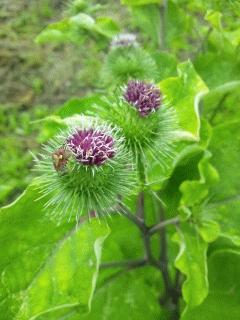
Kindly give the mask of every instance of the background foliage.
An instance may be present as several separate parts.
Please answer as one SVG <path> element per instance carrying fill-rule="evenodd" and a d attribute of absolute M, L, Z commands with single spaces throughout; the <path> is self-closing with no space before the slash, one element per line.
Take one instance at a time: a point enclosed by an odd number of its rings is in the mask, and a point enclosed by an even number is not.
<path fill-rule="evenodd" d="M 40 6 L 38 1 L 26 2 L 1 1 L 1 47 L 0 51 L 1 97 L 0 121 L 1 147 L 0 172 L 0 201 L 4 206 L 0 213 L 0 243 L 1 247 L 0 272 L 0 311 L 3 320 L 16 319 L 72 319 L 181 319 L 186 320 L 219 319 L 237 319 L 239 314 L 239 267 L 240 224 L 239 193 L 240 121 L 239 114 L 240 60 L 239 55 L 240 33 L 240 3 L 236 0 L 220 1 L 154 0 L 90 1 L 79 0 L 67 3 L 43 0 Z M 96 112 L 96 106 L 104 106 L 103 96 L 120 83 L 108 72 L 120 70 L 108 62 L 109 45 L 113 36 L 120 32 L 134 32 L 149 63 L 138 73 L 148 80 L 150 67 L 155 81 L 177 113 L 182 136 L 175 146 L 176 156 L 163 167 L 154 161 L 147 169 L 147 183 L 144 189 L 146 226 L 167 222 L 168 226 L 152 231 L 150 244 L 154 264 L 132 266 L 131 261 L 141 261 L 146 249 L 138 228 L 123 217 L 114 214 L 108 224 L 82 219 L 76 227 L 75 222 L 56 222 L 44 214 L 33 182 L 18 199 L 11 204 L 32 180 L 32 160 L 29 150 L 37 151 L 40 145 L 66 125 L 67 119 L 74 114 Z M 124 202 L 133 213 L 136 209 L 136 196 Z"/>

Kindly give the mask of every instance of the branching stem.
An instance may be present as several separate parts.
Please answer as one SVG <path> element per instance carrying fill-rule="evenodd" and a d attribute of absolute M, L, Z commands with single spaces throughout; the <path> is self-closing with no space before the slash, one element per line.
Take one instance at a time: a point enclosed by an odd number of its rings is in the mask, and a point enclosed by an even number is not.
<path fill-rule="evenodd" d="M 174 225 L 179 224 L 180 220 L 179 221 L 179 217 L 174 217 L 174 218 L 166 220 L 161 221 L 158 223 L 149 228 L 149 234 L 152 235 L 157 232 L 163 229 L 167 226 L 170 225 Z"/>
<path fill-rule="evenodd" d="M 127 206 L 125 206 L 121 201 L 119 204 L 119 208 L 121 212 L 124 216 L 135 224 L 141 231 L 145 231 L 146 227 L 143 220 L 136 215 L 132 214 L 130 210 L 129 210 Z"/>
<path fill-rule="evenodd" d="M 160 222 L 150 227 L 146 225 L 144 210 L 144 186 L 146 185 L 145 168 L 144 163 L 140 157 L 138 159 L 138 166 L 139 176 L 142 187 L 142 191 L 139 193 L 137 201 L 137 211 L 134 215 L 129 208 L 119 199 L 118 207 L 121 213 L 129 220 L 137 226 L 141 233 L 144 247 L 144 257 L 140 259 L 123 261 L 113 261 L 100 264 L 100 269 L 111 268 L 123 268 L 128 269 L 137 268 L 146 265 L 150 265 L 160 270 L 165 287 L 165 291 L 163 299 L 160 300 L 162 304 L 168 303 L 169 301 L 173 304 L 177 315 L 178 309 L 178 300 L 179 296 L 178 291 L 179 282 L 175 283 L 172 283 L 169 273 L 168 266 L 167 241 L 166 232 L 166 227 L 169 225 L 178 225 L 180 221 L 179 216 L 165 221 L 164 210 L 165 205 L 158 196 L 157 199 L 160 205 Z M 160 255 L 159 259 L 156 259 L 153 254 L 151 246 L 151 236 L 158 232 L 160 235 Z"/>
<path fill-rule="evenodd" d="M 165 287 L 165 295 L 164 300 L 169 297 L 172 299 L 172 285 L 169 273 L 168 266 L 168 250 L 167 237 L 166 230 L 162 225 L 166 226 L 165 215 L 164 210 L 161 206 L 160 209 L 160 222 L 151 229 L 153 233 L 161 229 L 160 234 L 160 255 L 159 259 L 160 263 L 160 268 L 162 275 Z"/>

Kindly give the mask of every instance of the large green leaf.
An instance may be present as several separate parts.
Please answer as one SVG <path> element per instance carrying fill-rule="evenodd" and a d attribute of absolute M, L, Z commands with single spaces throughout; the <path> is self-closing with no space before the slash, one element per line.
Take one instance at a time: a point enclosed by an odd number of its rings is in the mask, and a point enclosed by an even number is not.
<path fill-rule="evenodd" d="M 240 137 L 238 133 L 240 129 L 240 121 L 239 120 L 217 126 L 213 129 L 213 133 L 209 148 L 212 154 L 211 162 L 218 171 L 220 175 L 220 180 L 218 185 L 216 185 L 212 192 L 214 195 L 214 201 L 222 201 L 231 198 L 240 194 L 240 173 L 239 168 L 240 146 Z"/>
<path fill-rule="evenodd" d="M 217 87 L 211 90 L 203 99 L 203 106 L 204 106 L 203 110 L 204 114 L 209 120 L 214 125 L 233 120 L 240 117 L 240 110 L 239 106 L 240 96 L 240 81 L 231 81 Z"/>
<path fill-rule="evenodd" d="M 69 41 L 75 43 L 80 43 L 85 40 L 87 35 L 89 36 L 93 33 L 97 36 L 99 35 L 105 37 L 110 38 L 116 34 L 120 31 L 119 27 L 111 17 L 100 16 L 96 19 L 85 13 L 82 12 L 70 17 L 51 24 L 46 27 L 35 39 L 36 43 L 43 44 L 49 42 L 60 43 Z"/>
<path fill-rule="evenodd" d="M 240 310 L 239 299 L 240 301 L 240 279 L 239 275 L 240 271 L 240 256 L 239 252 L 228 250 L 230 251 L 217 251 L 210 256 L 208 263 L 209 275 L 209 294 L 205 301 L 199 306 L 195 308 L 187 308 L 182 317 L 180 318 L 183 320 L 227 320 L 235 320 L 239 318 Z"/>
<path fill-rule="evenodd" d="M 201 304 L 203 300 L 204 300 L 208 293 L 207 266 L 206 260 L 207 244 L 200 236 L 197 231 L 195 227 L 187 223 L 183 223 L 185 224 L 181 224 L 181 229 L 174 235 L 173 240 L 179 244 L 180 250 L 178 255 L 175 261 L 175 266 L 186 276 L 186 280 L 183 284 L 182 291 L 184 300 L 186 301 L 187 305 L 192 307 Z"/>
<path fill-rule="evenodd" d="M 197 229 L 202 238 L 207 242 L 211 242 L 217 239 L 220 234 L 220 227 L 213 217 L 205 216 L 202 215 L 200 210 L 201 206 L 204 206 L 204 202 L 209 194 L 209 191 L 215 183 L 216 184 L 219 180 L 219 175 L 215 168 L 210 163 L 211 158 L 211 154 L 209 151 L 205 151 L 202 158 L 198 164 L 199 176 L 199 180 L 186 180 L 181 184 L 179 188 L 182 194 L 179 210 L 183 219 L 188 218 L 192 214 Z"/>
<path fill-rule="evenodd" d="M 75 33 L 72 32 L 72 27 L 73 23 L 70 22 L 70 19 L 65 18 L 67 19 L 64 19 L 48 25 L 45 29 L 41 31 L 39 35 L 36 37 L 35 42 L 38 44 L 42 44 L 50 42 L 57 43 L 61 43 L 67 41 L 71 41 L 76 42 L 80 41 L 81 37 L 79 34 Z"/>
<path fill-rule="evenodd" d="M 176 265 L 181 271 L 187 275 L 187 279 L 183 286 L 183 296 L 187 304 L 187 310 L 189 310 L 203 301 L 207 294 L 207 282 L 204 283 L 204 278 L 206 282 L 207 271 L 202 268 L 202 270 L 191 270 L 195 262 L 198 261 L 198 269 L 203 263 L 203 257 L 197 249 L 201 248 L 200 244 L 202 243 L 202 249 L 207 247 L 206 242 L 212 242 L 220 235 L 228 238 L 237 245 L 240 245 L 240 241 L 239 224 L 240 226 L 239 195 L 240 187 L 238 169 L 237 169 L 240 150 L 240 139 L 236 135 L 240 127 L 239 121 L 218 126 L 214 128 L 212 138 L 209 145 L 212 155 L 211 162 L 213 166 L 208 163 L 208 157 L 203 158 L 199 163 L 200 180 L 184 181 L 179 189 L 183 192 L 182 205 L 192 207 L 193 217 L 195 224 L 195 241 L 191 236 L 191 246 L 195 245 L 195 251 L 183 246 L 180 252 L 180 258 L 182 252 L 182 259 L 177 258 Z M 182 234 L 182 243 L 186 236 L 186 228 L 181 226 Z M 199 206 L 206 196 L 209 198 L 207 204 Z M 191 256 L 193 251 L 198 256 Z M 219 173 L 219 179 L 214 166 Z M 180 238 L 177 239 L 181 243 Z M 196 259 L 201 259 L 201 262 Z"/>
<path fill-rule="evenodd" d="M 69 39 L 70 37 L 71 36 L 67 33 L 63 33 L 62 31 L 58 30 L 51 29 L 47 29 L 45 30 L 44 30 L 36 37 L 35 42 L 38 44 L 43 44 L 51 42 L 52 43 L 61 43 Z"/>
<path fill-rule="evenodd" d="M 239 162 L 240 154 L 240 137 L 238 133 L 240 129 L 240 124 L 239 120 L 234 122 L 228 123 L 215 127 L 213 131 L 213 136 L 209 147 L 212 153 L 212 157 L 211 161 L 212 163 L 219 173 L 220 177 L 219 183 L 213 186 L 211 192 L 211 196 L 207 205 L 203 209 L 202 215 L 215 220 L 221 225 L 221 234 L 226 237 L 231 239 L 235 244 L 240 245 L 240 231 L 239 233 L 240 225 L 240 179 Z"/>
<path fill-rule="evenodd" d="M 195 205 L 200 204 L 207 196 L 209 192 L 209 187 L 216 183 L 218 181 L 219 177 L 218 173 L 214 167 L 209 163 L 209 159 L 211 159 L 211 154 L 206 150 L 203 157 L 200 161 L 198 165 L 200 177 L 199 180 L 190 180 L 192 181 L 187 180 L 183 182 L 180 186 L 180 190 L 182 193 L 181 205 L 191 207 Z"/>
<path fill-rule="evenodd" d="M 82 28 L 86 30 L 98 33 L 106 37 L 110 38 L 119 32 L 120 30 L 118 26 L 111 17 L 105 17 L 99 16 L 96 20 L 92 17 L 84 13 L 79 13 L 76 15 L 71 17 L 70 20 L 72 27 L 76 27 Z"/>
<path fill-rule="evenodd" d="M 159 297 L 159 289 L 162 286 L 159 272 L 151 268 L 145 268 L 121 273 L 117 276 L 107 279 L 103 285 L 97 289 L 93 301 L 92 309 L 89 315 L 87 315 L 80 319 L 85 320 L 109 320 L 113 319 L 116 320 L 129 319 L 133 320 L 146 319 L 146 320 L 161 319 L 161 313 L 160 306 L 158 301 Z"/>
<path fill-rule="evenodd" d="M 92 114 L 92 116 L 95 111 L 96 113 L 96 105 L 100 105 L 103 104 L 103 99 L 101 99 L 101 95 L 97 94 L 94 94 L 96 95 L 81 97 L 76 97 L 72 98 L 63 104 L 55 113 L 57 115 L 61 117 L 62 118 L 66 118 L 72 116 L 76 114 L 88 114 L 86 115 Z"/>
<path fill-rule="evenodd" d="M 119 262 L 124 262 L 128 261 L 139 260 L 143 258 L 144 254 L 144 249 L 141 234 L 138 228 L 125 217 L 116 213 L 112 213 L 111 218 L 112 219 L 108 219 L 108 223 L 111 233 L 104 243 L 102 254 L 102 264 L 108 263 Z M 101 286 L 104 281 L 109 277 L 115 274 L 120 271 L 123 267 L 113 267 L 111 268 L 102 268 L 99 274 L 98 282 L 98 286 Z M 131 203 L 128 204 L 131 206 Z M 128 236 L 131 235 L 131 237 Z"/>
<path fill-rule="evenodd" d="M 240 73 L 240 63 L 237 51 L 233 48 L 230 47 L 228 51 L 226 52 L 223 51 L 222 48 L 227 48 L 228 44 L 223 43 L 218 45 L 215 51 L 208 51 L 199 55 L 194 61 L 194 65 L 197 71 L 202 78 L 206 83 L 210 89 L 215 88 L 228 82 L 236 81 L 240 79 L 239 75 Z"/>
<path fill-rule="evenodd" d="M 69 18 L 69 26 L 71 30 L 71 27 L 77 27 L 92 31 L 94 29 L 95 23 L 95 19 L 91 16 L 85 13 L 84 13 L 81 12 L 76 15 Z"/>
<path fill-rule="evenodd" d="M 0 244 L 3 249 L 0 254 L 0 272 L 1 276 L 0 297 L 0 307 L 1 319 L 5 320 L 14 319 L 22 320 L 33 319 L 54 319 L 75 311 L 86 312 L 90 305 L 94 289 L 100 261 L 102 243 L 108 234 L 108 229 L 106 225 L 94 220 L 90 223 L 84 222 L 77 227 L 75 222 L 63 222 L 59 223 L 49 218 L 43 210 L 43 202 L 34 200 L 39 196 L 34 186 L 30 186 L 20 198 L 11 205 L 2 209 L 0 213 L 1 228 L 0 233 Z"/>
<path fill-rule="evenodd" d="M 103 254 L 102 258 L 103 262 L 127 260 L 132 260 L 142 258 L 144 255 L 143 245 L 141 236 L 140 232 L 136 226 L 132 223 L 125 217 L 118 214 L 114 215 L 116 216 L 112 216 L 111 220 L 109 220 L 108 224 L 111 230 L 111 234 L 106 241 L 103 250 Z M 130 233 L 133 237 L 128 237 Z"/>
<path fill-rule="evenodd" d="M 160 87 L 166 97 L 166 100 L 176 109 L 179 119 L 181 129 L 186 137 L 192 140 L 199 140 L 200 129 L 199 108 L 199 104 L 201 96 L 205 94 L 208 90 L 206 86 L 202 80 L 196 72 L 192 64 L 188 60 L 188 62 L 181 63 L 178 67 L 178 77 L 172 77 L 164 80 L 160 82 Z"/>
<path fill-rule="evenodd" d="M 167 180 L 174 174 L 174 170 L 178 167 L 184 166 L 184 162 L 191 160 L 196 154 L 200 154 L 205 151 L 208 146 L 211 136 L 211 128 L 206 120 L 202 119 L 201 123 L 200 134 L 200 141 L 198 142 L 192 143 L 188 141 L 177 141 L 173 147 L 175 153 L 175 157 L 166 160 L 166 166 L 162 167 L 157 161 L 151 160 L 151 166 L 146 168 L 146 172 L 148 187 L 154 190 L 158 190 L 163 188 L 166 184 Z M 189 179 L 188 175 L 193 168 L 192 168 L 191 164 L 189 167 L 183 170 L 179 177 L 180 178 L 178 182 L 169 183 L 169 194 L 170 204 L 172 202 L 173 190 L 177 190 L 180 196 L 179 187 L 179 183 Z M 178 209 L 176 207 L 175 211 Z"/>
<path fill-rule="evenodd" d="M 165 186 L 162 191 L 161 195 L 163 199 L 166 204 L 166 213 L 168 218 L 171 218 L 177 215 L 182 195 L 179 189 L 180 185 L 186 180 L 194 180 L 199 179 L 198 164 L 201 159 L 203 155 L 203 150 L 197 146 L 191 145 L 185 149 L 182 153 L 179 158 L 177 163 L 176 163 L 173 171 L 170 178 Z"/>

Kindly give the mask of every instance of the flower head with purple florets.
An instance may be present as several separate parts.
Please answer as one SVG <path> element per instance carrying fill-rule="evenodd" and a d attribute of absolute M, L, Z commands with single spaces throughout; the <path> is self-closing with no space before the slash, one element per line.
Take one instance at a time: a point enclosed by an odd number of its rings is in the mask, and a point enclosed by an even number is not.
<path fill-rule="evenodd" d="M 100 131 L 95 131 L 92 129 L 86 129 L 84 130 L 78 130 L 74 133 L 68 138 L 67 143 L 68 148 L 72 151 L 76 158 L 76 160 L 84 165 L 88 165 L 92 166 L 95 165 L 99 166 L 109 159 L 113 158 L 116 152 L 114 145 L 114 141 L 112 137 Z"/>
<path fill-rule="evenodd" d="M 137 109 L 139 113 L 142 117 L 147 116 L 160 108 L 162 101 L 162 96 L 160 90 L 155 85 L 151 83 L 147 83 L 143 81 L 135 80 L 130 80 L 125 88 L 123 96 L 126 101 Z"/>
<path fill-rule="evenodd" d="M 136 39 L 136 35 L 131 33 L 122 33 L 124 34 L 119 34 L 114 37 L 111 43 L 111 48 L 113 49 L 121 47 L 138 47 L 139 44 L 138 43 Z"/>
<path fill-rule="evenodd" d="M 93 211 L 98 215 L 105 213 L 115 205 L 119 196 L 124 197 L 132 191 L 135 185 L 136 175 L 132 155 L 125 147 L 124 137 L 120 133 L 120 129 L 107 123 L 93 117 L 81 116 L 75 116 L 66 120 L 67 129 L 61 131 L 44 146 L 40 158 L 36 158 L 36 170 L 42 175 L 37 178 L 39 188 L 43 198 L 48 197 L 44 208 L 50 208 L 50 214 L 59 217 L 68 217 L 70 220 L 73 214 L 78 221 L 80 215 L 92 212 Z"/>

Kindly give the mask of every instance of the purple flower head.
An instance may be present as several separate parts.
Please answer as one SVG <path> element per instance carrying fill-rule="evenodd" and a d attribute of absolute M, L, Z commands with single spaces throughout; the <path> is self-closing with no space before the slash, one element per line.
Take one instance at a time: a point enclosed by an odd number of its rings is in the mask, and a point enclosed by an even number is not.
<path fill-rule="evenodd" d="M 112 42 L 111 43 L 111 48 L 126 47 L 137 47 L 138 45 L 138 43 L 136 39 L 136 35 L 135 34 L 127 33 L 125 34 L 119 34 L 113 38 Z"/>
<path fill-rule="evenodd" d="M 112 137 L 100 131 L 96 131 L 92 129 L 85 129 L 81 130 L 78 130 L 74 133 L 70 137 L 67 141 L 68 148 L 72 151 L 75 156 L 77 161 L 85 165 L 91 165 L 89 166 L 95 165 L 99 166 L 109 159 L 113 158 L 115 154 L 114 141 Z"/>
<path fill-rule="evenodd" d="M 153 84 L 149 83 L 146 83 L 142 81 L 134 80 L 130 80 L 128 83 L 124 93 L 124 99 L 130 104 L 136 108 L 141 116 L 146 116 L 155 111 L 160 107 L 162 99 L 160 90 Z"/>

